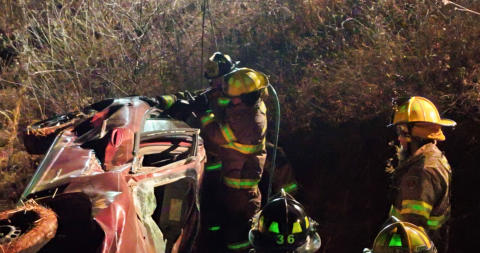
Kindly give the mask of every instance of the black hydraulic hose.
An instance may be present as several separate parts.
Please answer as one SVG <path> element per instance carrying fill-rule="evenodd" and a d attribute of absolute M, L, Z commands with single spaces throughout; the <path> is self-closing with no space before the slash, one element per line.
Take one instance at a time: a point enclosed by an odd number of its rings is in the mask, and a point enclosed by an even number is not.
<path fill-rule="evenodd" d="M 268 87 L 270 91 L 273 96 L 275 103 L 275 119 L 274 132 L 273 145 L 274 145 L 273 149 L 271 162 L 270 169 L 268 192 L 268 200 L 271 196 L 272 192 L 271 187 L 272 189 L 272 184 L 274 177 L 275 170 L 276 156 L 277 151 L 279 134 L 280 122 L 280 105 L 277 93 L 273 86 L 269 83 Z"/>

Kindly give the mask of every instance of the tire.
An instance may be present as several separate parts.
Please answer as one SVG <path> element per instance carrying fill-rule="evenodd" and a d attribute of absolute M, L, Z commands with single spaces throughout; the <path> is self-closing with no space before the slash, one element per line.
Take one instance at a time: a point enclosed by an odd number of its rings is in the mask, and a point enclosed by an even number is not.
<path fill-rule="evenodd" d="M 11 253 L 33 253 L 39 250 L 49 241 L 54 237 L 58 226 L 58 222 L 55 212 L 49 209 L 32 202 L 16 209 L 0 212 L 0 252 Z"/>
<path fill-rule="evenodd" d="M 42 121 L 33 124 L 28 126 L 26 130 L 23 134 L 24 145 L 28 153 L 33 154 L 45 154 L 50 146 L 53 142 L 57 134 L 66 128 L 71 126 L 79 120 L 85 118 L 85 114 L 79 112 L 67 113 L 69 114 L 58 115 Z"/>

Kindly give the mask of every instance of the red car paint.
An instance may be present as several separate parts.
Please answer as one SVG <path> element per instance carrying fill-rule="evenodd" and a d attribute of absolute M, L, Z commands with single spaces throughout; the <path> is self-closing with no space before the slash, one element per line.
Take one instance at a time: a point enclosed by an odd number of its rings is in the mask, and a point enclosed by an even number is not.
<path fill-rule="evenodd" d="M 31 198 L 57 212 L 59 223 L 57 234 L 40 252 L 99 252 L 103 253 L 160 252 L 166 251 L 179 252 L 189 252 L 194 243 L 199 224 L 199 192 L 206 158 L 203 143 L 199 135 L 199 130 L 190 128 L 185 123 L 170 119 L 163 118 L 159 109 L 152 107 L 138 97 L 129 97 L 109 101 L 90 117 L 66 129 L 59 134 L 45 156 L 28 186 L 22 195 L 21 202 Z"/>

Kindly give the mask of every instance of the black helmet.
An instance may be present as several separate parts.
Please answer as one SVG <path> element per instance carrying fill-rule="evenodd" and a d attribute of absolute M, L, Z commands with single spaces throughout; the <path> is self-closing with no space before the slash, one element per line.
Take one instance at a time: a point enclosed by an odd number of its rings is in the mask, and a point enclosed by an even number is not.
<path fill-rule="evenodd" d="M 215 52 L 209 59 L 207 63 L 206 64 L 206 69 L 204 74 L 207 79 L 211 79 L 222 76 L 234 70 L 236 66 L 239 62 L 233 62 L 230 56 L 222 53 L 220 52 Z"/>
<path fill-rule="evenodd" d="M 316 230 L 316 223 L 305 214 L 303 206 L 282 189 L 280 196 L 275 196 L 266 204 L 264 208 L 255 215 L 253 224 L 249 234 L 249 240 L 255 249 L 264 252 L 302 252 L 307 253 L 316 251 L 320 248 L 321 242 L 320 238 Z"/>
<path fill-rule="evenodd" d="M 390 222 L 379 232 L 374 241 L 372 253 L 438 253 L 433 243 L 423 229 L 411 223 L 403 222 L 392 216 L 389 220 Z"/>

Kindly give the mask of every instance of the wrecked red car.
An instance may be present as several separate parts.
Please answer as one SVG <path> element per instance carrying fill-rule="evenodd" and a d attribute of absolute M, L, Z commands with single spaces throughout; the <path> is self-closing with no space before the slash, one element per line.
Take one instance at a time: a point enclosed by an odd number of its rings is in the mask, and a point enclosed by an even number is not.
<path fill-rule="evenodd" d="M 108 99 L 87 107 L 83 112 L 64 115 L 33 125 L 26 137 L 26 148 L 33 153 L 45 152 L 45 146 L 49 147 L 42 161 L 21 197 L 18 209 L 5 212 L 0 217 L 0 247 L 6 252 L 23 252 L 14 247 L 32 248 L 34 252 L 162 252 L 189 252 L 194 244 L 199 227 L 199 193 L 206 157 L 203 143 L 198 129 L 189 127 L 186 123 L 166 117 L 162 111 L 140 97 L 129 97 L 117 99 Z M 36 206 L 56 214 L 46 229 L 55 230 L 41 235 L 31 235 L 44 229 L 35 227 L 43 217 L 40 211 L 35 211 Z M 32 132 L 41 139 L 32 142 Z M 33 246 L 33 239 L 42 241 Z M 31 217 L 24 218 L 29 212 Z"/>

